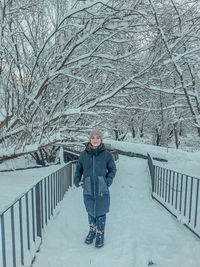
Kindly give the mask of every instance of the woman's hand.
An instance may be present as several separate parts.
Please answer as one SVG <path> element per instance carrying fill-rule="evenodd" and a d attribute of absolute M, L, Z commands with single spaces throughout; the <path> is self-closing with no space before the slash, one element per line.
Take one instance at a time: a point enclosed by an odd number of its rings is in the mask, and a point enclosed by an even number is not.
<path fill-rule="evenodd" d="M 84 184 L 83 180 L 82 182 L 81 180 L 79 183 L 79 186 Z"/>

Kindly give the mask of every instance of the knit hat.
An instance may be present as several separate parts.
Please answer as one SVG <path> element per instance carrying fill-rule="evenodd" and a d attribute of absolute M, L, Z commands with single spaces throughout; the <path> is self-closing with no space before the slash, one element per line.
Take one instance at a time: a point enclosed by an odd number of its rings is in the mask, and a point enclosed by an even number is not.
<path fill-rule="evenodd" d="M 101 139 L 102 141 L 103 139 L 103 133 L 98 129 L 94 129 L 90 132 L 89 139 L 91 139 L 93 135 L 98 135 Z"/>

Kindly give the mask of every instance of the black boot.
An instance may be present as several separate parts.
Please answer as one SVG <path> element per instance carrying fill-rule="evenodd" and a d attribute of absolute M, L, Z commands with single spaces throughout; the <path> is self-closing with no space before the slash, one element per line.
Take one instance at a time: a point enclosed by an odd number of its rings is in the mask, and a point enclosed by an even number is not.
<path fill-rule="evenodd" d="M 101 232 L 97 232 L 96 236 L 95 247 L 99 248 L 103 246 L 104 244 L 104 232 L 100 231 Z"/>
<path fill-rule="evenodd" d="M 86 245 L 87 244 L 91 244 L 93 241 L 96 235 L 96 227 L 93 228 L 93 226 L 91 226 L 90 230 L 85 240 Z"/>
<path fill-rule="evenodd" d="M 99 248 L 103 246 L 104 244 L 104 233 L 105 225 L 106 215 L 102 215 L 104 216 L 100 216 L 96 218 L 96 222 L 97 228 L 96 236 L 95 247 Z"/>
<path fill-rule="evenodd" d="M 96 235 L 96 218 L 88 214 L 88 218 L 89 222 L 90 230 L 85 240 L 86 245 L 87 244 L 91 244 L 93 241 Z"/>

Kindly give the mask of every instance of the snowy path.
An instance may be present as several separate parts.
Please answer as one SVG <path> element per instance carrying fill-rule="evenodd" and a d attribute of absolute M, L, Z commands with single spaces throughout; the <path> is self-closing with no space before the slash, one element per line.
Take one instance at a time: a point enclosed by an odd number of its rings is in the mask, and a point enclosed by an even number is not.
<path fill-rule="evenodd" d="M 155 202 L 151 200 L 150 193 L 150 183 L 146 160 L 125 157 L 121 156 L 117 166 L 118 172 L 111 188 L 111 210 L 107 217 L 104 248 L 96 249 L 93 244 L 88 246 L 84 243 L 84 239 L 88 231 L 87 216 L 83 205 L 81 188 L 70 190 L 66 195 L 61 205 L 60 212 L 46 230 L 40 251 L 37 255 L 33 267 L 87 267 L 91 266 L 102 267 L 144 267 L 148 266 L 163 267 L 200 267 L 200 241 L 194 236 L 172 216 Z"/>

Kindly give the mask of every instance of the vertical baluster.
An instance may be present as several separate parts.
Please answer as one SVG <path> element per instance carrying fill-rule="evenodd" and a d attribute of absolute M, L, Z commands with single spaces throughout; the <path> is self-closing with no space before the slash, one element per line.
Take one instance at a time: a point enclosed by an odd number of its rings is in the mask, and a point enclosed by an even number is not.
<path fill-rule="evenodd" d="M 6 246 L 5 235 L 5 231 L 4 216 L 4 212 L 1 216 L 0 214 L 1 224 L 1 231 L 2 247 L 2 253 L 3 267 L 6 267 L 7 266 L 6 261 Z"/>
<path fill-rule="evenodd" d="M 53 174 L 53 192 L 54 206 L 54 210 L 56 206 L 56 197 L 55 184 L 55 171 Z"/>
<path fill-rule="evenodd" d="M 56 178 L 55 176 L 56 184 L 56 206 L 58 202 L 58 172 L 57 170 L 55 174 Z"/>
<path fill-rule="evenodd" d="M 76 164 L 72 163 L 72 171 L 71 182 L 71 186 L 73 186 L 74 175 L 75 165 Z"/>
<path fill-rule="evenodd" d="M 175 205 L 175 209 L 177 209 L 178 197 L 178 192 L 179 178 L 179 173 L 177 173 L 177 174 L 176 178 L 177 176 L 176 181 L 176 198 Z"/>
<path fill-rule="evenodd" d="M 61 200 L 61 170 L 63 169 L 60 169 L 59 172 L 59 203 Z"/>
<path fill-rule="evenodd" d="M 165 185 L 165 203 L 167 200 L 167 196 L 168 182 L 168 170 L 166 170 L 166 178 L 165 182 L 166 180 Z"/>
<path fill-rule="evenodd" d="M 69 182 L 69 186 L 72 187 L 72 183 L 73 171 L 73 164 L 71 161 L 70 166 L 71 166 L 70 169 L 71 169 L 70 173 Z M 155 165 L 154 167 L 154 173 L 155 171 Z M 155 172 L 154 174 L 154 180 L 155 178 Z M 154 182 L 155 184 L 155 181 Z M 154 189 L 155 191 L 155 188 Z"/>
<path fill-rule="evenodd" d="M 41 208 L 41 226 L 43 230 L 44 228 L 44 206 L 43 202 L 44 204 L 43 197 L 43 180 L 41 180 L 40 183 L 40 194 Z"/>
<path fill-rule="evenodd" d="M 190 198 L 189 213 L 189 224 L 191 220 L 192 203 L 193 189 L 193 177 L 191 177 L 191 183 L 190 194 Z"/>
<path fill-rule="evenodd" d="M 63 200 L 64 190 L 64 167 L 62 170 L 62 198 Z"/>
<path fill-rule="evenodd" d="M 57 179 L 58 177 L 58 204 L 60 200 L 60 170 L 58 170 L 57 177 L 58 175 Z"/>
<path fill-rule="evenodd" d="M 162 198 L 164 198 L 164 194 L 165 180 L 165 169 L 163 169 L 163 174 L 162 187 Z"/>
<path fill-rule="evenodd" d="M 37 236 L 42 237 L 42 228 L 41 211 L 41 187 L 40 182 L 36 184 L 35 188 L 35 192 L 36 208 L 36 220 L 37 232 Z"/>
<path fill-rule="evenodd" d="M 63 192 L 64 190 L 63 194 L 63 198 L 64 196 L 66 191 L 67 185 L 67 177 L 65 176 L 66 174 L 66 166 L 63 170 L 63 175 L 64 173 L 63 178 L 64 188 Z M 69 166 L 68 164 L 67 167 Z"/>
<path fill-rule="evenodd" d="M 159 195 L 159 191 L 160 181 L 160 167 L 157 167 L 157 195 Z"/>
<path fill-rule="evenodd" d="M 161 198 L 162 186 L 162 171 L 163 171 L 161 167 L 160 170 L 160 189 L 159 192 L 160 190 L 159 195 Z"/>
<path fill-rule="evenodd" d="M 154 179 L 153 192 L 153 193 L 156 192 L 157 186 L 157 166 L 155 166 Z M 72 173 L 72 172 L 71 171 L 71 173 Z"/>
<path fill-rule="evenodd" d="M 185 190 L 185 196 L 184 209 L 184 216 L 186 216 L 186 212 L 187 200 L 187 194 L 188 180 L 188 176 L 186 176 Z"/>
<path fill-rule="evenodd" d="M 26 215 L 27 229 L 27 242 L 28 250 L 30 250 L 30 236 L 29 221 L 29 210 L 28 195 L 28 191 L 26 194 Z"/>
<path fill-rule="evenodd" d="M 63 174 L 62 178 L 63 182 L 63 188 L 62 199 L 63 199 L 65 191 L 65 179 L 64 181 L 65 168 L 63 168 Z"/>
<path fill-rule="evenodd" d="M 171 193 L 170 195 L 171 191 L 171 175 L 172 173 L 170 169 L 169 174 L 169 178 L 168 191 L 168 203 L 170 203 L 170 197 Z"/>
<path fill-rule="evenodd" d="M 24 265 L 24 255 L 23 240 L 23 231 L 22 216 L 22 206 L 21 199 L 19 199 L 19 217 L 20 233 L 20 241 L 21 257 L 21 264 Z"/>
<path fill-rule="evenodd" d="M 61 170 L 61 201 L 63 197 L 63 167 Z"/>
<path fill-rule="evenodd" d="M 62 175 L 63 167 L 60 171 L 60 202 L 62 199 Z"/>
<path fill-rule="evenodd" d="M 16 254 L 15 239 L 15 232 L 14 217 L 14 208 L 12 205 L 10 209 L 11 211 L 11 227 L 12 243 L 12 249 L 13 263 L 13 267 L 16 267 Z"/>
<path fill-rule="evenodd" d="M 59 176 L 60 170 L 58 170 L 57 173 L 57 203 L 59 203 L 59 191 L 60 193 L 59 188 L 60 185 L 59 180 Z"/>
<path fill-rule="evenodd" d="M 51 176 L 50 182 L 51 180 L 51 214 L 53 217 L 53 187 L 52 174 L 51 174 L 50 178 Z"/>
<path fill-rule="evenodd" d="M 175 177 L 175 173 L 173 170 L 173 174 L 172 185 L 172 198 L 171 203 L 173 207 L 174 201 L 174 193 L 175 187 L 174 189 Z"/>
<path fill-rule="evenodd" d="M 48 218 L 50 221 L 50 180 L 48 175 Z"/>
<path fill-rule="evenodd" d="M 68 187 L 68 180 L 70 177 L 67 171 L 71 164 L 71 162 L 69 165 L 65 166 L 64 171 L 64 185 L 65 183 L 64 196 L 66 192 Z"/>
<path fill-rule="evenodd" d="M 179 211 L 181 214 L 182 204 L 182 197 L 183 183 L 183 174 L 181 174 L 181 181 L 180 194 L 180 200 L 179 207 Z"/>
<path fill-rule="evenodd" d="M 70 186 L 71 174 L 71 162 L 68 167 L 69 169 L 69 174 L 67 171 L 67 167 L 66 169 L 65 173 L 66 171 L 65 178 L 66 187 L 65 194 L 66 192 Z"/>
<path fill-rule="evenodd" d="M 73 184 L 73 176 L 74 170 L 73 172 L 74 166 L 73 162 L 72 164 L 71 162 L 71 174 L 70 185 L 72 188 Z M 154 191 L 156 188 L 155 186 Z M 116 155 L 116 154 L 115 153 L 115 155 Z"/>
<path fill-rule="evenodd" d="M 45 223 L 47 226 L 47 178 L 45 178 L 44 181 L 44 190 L 45 192 L 44 191 L 45 201 Z"/>
<path fill-rule="evenodd" d="M 195 214 L 194 227 L 196 227 L 197 223 L 197 217 L 198 205 L 199 191 L 199 184 L 200 180 L 198 178 L 197 182 L 196 193 L 196 201 L 195 210 Z"/>
<path fill-rule="evenodd" d="M 32 187 L 31 191 L 31 195 L 32 209 L 32 224 L 33 238 L 34 243 L 36 239 L 34 238 L 36 237 L 35 230 L 35 212 L 34 197 L 34 191 Z"/>

